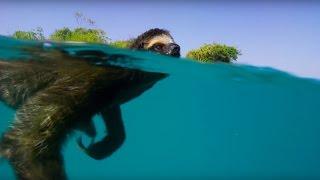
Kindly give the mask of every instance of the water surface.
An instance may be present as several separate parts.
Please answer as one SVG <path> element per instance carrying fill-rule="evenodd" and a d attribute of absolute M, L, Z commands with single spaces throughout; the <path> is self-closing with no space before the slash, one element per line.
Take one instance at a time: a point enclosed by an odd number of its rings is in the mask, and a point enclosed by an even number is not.
<path fill-rule="evenodd" d="M 63 151 L 67 172 L 70 179 L 134 179 L 155 177 L 160 178 L 219 178 L 230 179 L 249 178 L 256 179 L 276 177 L 281 178 L 320 178 L 320 145 L 319 141 L 320 133 L 320 81 L 312 79 L 301 78 L 270 68 L 264 68 L 238 64 L 203 64 L 184 59 L 171 58 L 150 53 L 134 52 L 110 48 L 106 46 L 82 44 L 53 44 L 21 41 L 0 37 L 0 59 L 24 56 L 18 48 L 43 45 L 47 48 L 58 47 L 66 50 L 71 53 L 81 50 L 100 50 L 110 54 L 125 55 L 129 57 L 113 63 L 121 66 L 168 73 L 169 77 L 161 81 L 141 96 L 123 105 L 122 110 L 127 135 L 127 139 L 122 147 L 110 157 L 101 161 L 91 159 L 79 150 L 75 142 L 76 134 L 68 140 Z M 1 104 L 0 109 L 0 132 L 4 132 L 14 117 L 14 111 Z M 0 179 L 14 179 L 12 171 L 5 161 L 0 164 Z M 95 116 L 95 121 L 101 138 L 105 132 L 99 116 Z"/>

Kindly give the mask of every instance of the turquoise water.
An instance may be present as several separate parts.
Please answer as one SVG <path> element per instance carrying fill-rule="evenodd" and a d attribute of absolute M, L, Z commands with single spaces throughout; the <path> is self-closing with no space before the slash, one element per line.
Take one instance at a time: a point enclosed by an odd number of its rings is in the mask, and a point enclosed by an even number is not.
<path fill-rule="evenodd" d="M 190 179 L 194 178 L 253 179 L 272 178 L 320 178 L 320 110 L 320 81 L 311 79 L 301 78 L 270 68 L 265 68 L 236 64 L 202 64 L 183 59 L 179 59 L 146 53 L 114 49 L 105 46 L 81 44 L 43 44 L 48 48 L 55 46 L 67 50 L 71 53 L 81 49 L 102 50 L 109 54 L 121 54 L 130 57 L 114 63 L 124 66 L 169 73 L 169 77 L 161 81 L 141 96 L 121 106 L 127 135 L 124 145 L 110 157 L 101 161 L 92 160 L 77 147 L 75 139 L 79 133 L 70 138 L 64 149 L 65 164 L 69 179 L 135 179 L 155 177 L 159 179 L 165 178 Z M 43 45 L 38 42 L 24 42 L 0 37 L 0 58 L 12 58 L 22 56 L 19 48 L 25 46 Z M 4 132 L 14 117 L 14 111 L 1 104 L 0 109 L 0 132 Z M 0 163 L 0 179 L 14 179 L 12 171 L 5 160 Z M 104 136 L 104 129 L 99 116 L 94 118 L 100 137 Z"/>

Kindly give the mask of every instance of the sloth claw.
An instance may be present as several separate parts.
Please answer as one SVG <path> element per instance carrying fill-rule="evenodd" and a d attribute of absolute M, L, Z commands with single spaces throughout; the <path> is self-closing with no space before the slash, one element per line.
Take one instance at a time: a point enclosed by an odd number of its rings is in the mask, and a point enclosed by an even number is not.
<path fill-rule="evenodd" d="M 96 150 L 92 150 L 92 146 L 93 148 L 95 144 L 95 139 L 93 138 L 91 138 L 91 141 L 88 147 L 85 147 L 85 145 L 83 143 L 81 135 L 80 137 L 78 137 L 76 141 L 77 141 L 77 144 L 80 149 L 86 154 L 92 158 L 98 160 L 102 158 L 98 158 L 96 155 L 96 151 L 95 153 Z"/>
<path fill-rule="evenodd" d="M 85 147 L 85 146 L 82 141 L 82 137 L 81 136 L 77 138 L 77 143 L 78 147 L 88 155 L 91 157 L 92 157 L 90 154 L 89 147 L 94 144 L 95 139 L 93 138 L 91 138 L 91 141 L 88 147 Z"/>
<path fill-rule="evenodd" d="M 82 141 L 82 137 L 80 137 L 82 136 L 78 137 L 76 141 L 77 141 L 77 144 L 79 148 L 87 154 L 87 149 L 84 145 Z"/>
<path fill-rule="evenodd" d="M 81 150 L 85 153 L 90 157 L 96 160 L 101 160 L 109 156 L 114 152 L 114 148 L 116 148 L 109 144 L 110 142 L 109 138 L 107 136 L 101 141 L 97 142 L 93 142 L 87 147 L 86 148 L 82 141 L 82 139 L 80 136 L 77 140 L 77 144 Z"/>

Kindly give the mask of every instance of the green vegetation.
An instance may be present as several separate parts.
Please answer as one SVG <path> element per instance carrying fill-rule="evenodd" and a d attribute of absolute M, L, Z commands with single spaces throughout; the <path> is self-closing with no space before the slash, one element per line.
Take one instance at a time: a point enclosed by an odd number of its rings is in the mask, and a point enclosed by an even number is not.
<path fill-rule="evenodd" d="M 77 23 L 79 27 L 74 29 L 66 27 L 59 29 L 49 36 L 48 40 L 59 41 L 73 41 L 77 42 L 98 43 L 107 44 L 113 47 L 120 48 L 129 48 L 134 39 L 115 41 L 110 41 L 110 38 L 106 36 L 106 32 L 100 29 L 94 28 L 85 28 L 88 24 L 90 27 L 95 26 L 96 22 L 90 18 L 86 17 L 85 15 L 80 12 L 75 12 L 75 18 Z M 238 56 L 241 55 L 240 51 L 234 47 L 221 44 L 205 44 L 199 48 L 189 51 L 186 56 L 187 58 L 203 62 L 217 62 L 217 61 L 230 63 L 231 62 L 237 60 Z M 17 31 L 13 33 L 12 37 L 17 39 L 28 40 L 46 40 L 42 28 L 39 27 L 34 30 L 28 31 Z"/>
<path fill-rule="evenodd" d="M 92 43 L 100 43 L 107 44 L 114 47 L 119 48 L 129 48 L 134 39 L 115 41 L 111 42 L 110 39 L 106 36 L 106 32 L 100 29 L 94 28 L 84 28 L 83 25 L 95 26 L 96 22 L 90 18 L 86 17 L 83 13 L 79 12 L 75 12 L 75 18 L 79 28 L 72 29 L 65 27 L 57 30 L 49 36 L 49 40 L 60 41 L 72 41 Z M 203 62 L 217 62 L 217 61 L 230 63 L 231 62 L 237 60 L 238 56 L 241 55 L 240 51 L 234 47 L 221 44 L 217 44 L 205 44 L 199 48 L 188 52 L 186 58 L 192 59 Z M 39 27 L 35 30 L 29 31 L 16 31 L 12 36 L 13 38 L 27 40 L 46 40 L 45 36 L 43 34 L 43 29 Z"/>
<path fill-rule="evenodd" d="M 217 61 L 230 63 L 232 61 L 237 59 L 239 55 L 241 55 L 240 51 L 234 47 L 218 44 L 214 44 L 206 44 L 197 49 L 189 51 L 186 57 L 192 59 L 204 62 L 217 62 Z"/>
<path fill-rule="evenodd" d="M 49 36 L 49 40 L 60 41 L 71 41 L 93 43 L 103 43 L 118 48 L 129 48 L 134 39 L 116 41 L 110 42 L 110 40 L 106 35 L 105 31 L 99 29 L 79 28 L 72 29 L 65 27 L 55 31 L 52 35 Z M 234 47 L 221 44 L 205 44 L 199 48 L 189 51 L 186 56 L 187 58 L 203 62 L 225 62 L 229 63 L 233 61 L 237 60 L 238 56 L 241 55 L 240 51 Z M 46 39 L 43 33 L 42 27 L 35 30 L 29 31 L 16 31 L 12 36 L 13 38 L 27 40 L 44 40 Z"/>
<path fill-rule="evenodd" d="M 39 27 L 37 29 L 30 31 L 16 31 L 12 36 L 13 38 L 25 40 L 44 40 L 45 38 L 43 34 L 43 29 Z"/>
<path fill-rule="evenodd" d="M 117 48 L 129 48 L 130 44 L 131 46 L 132 40 L 121 40 L 119 41 L 115 41 L 110 43 L 109 45 Z"/>
<path fill-rule="evenodd" d="M 66 28 L 59 29 L 54 32 L 50 37 L 49 39 L 51 40 L 58 41 L 75 41 L 91 43 L 107 43 L 108 37 L 107 39 L 106 34 L 103 30 L 97 29 L 77 28 L 73 30 L 70 29 L 65 27 Z"/>

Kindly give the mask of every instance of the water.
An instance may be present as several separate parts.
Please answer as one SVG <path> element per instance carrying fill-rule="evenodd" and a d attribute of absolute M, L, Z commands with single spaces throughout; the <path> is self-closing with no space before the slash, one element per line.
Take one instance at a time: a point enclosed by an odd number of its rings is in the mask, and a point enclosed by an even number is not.
<path fill-rule="evenodd" d="M 81 49 L 102 50 L 110 54 L 122 54 L 135 58 L 119 62 L 118 65 L 169 73 L 169 77 L 161 81 L 155 86 L 141 96 L 123 105 L 122 110 L 127 136 L 125 143 L 119 150 L 110 157 L 101 161 L 91 159 L 79 150 L 75 142 L 76 135 L 68 141 L 64 148 L 65 166 L 70 179 L 135 179 L 155 177 L 159 179 L 166 178 L 198 179 L 203 178 L 244 179 L 267 179 L 272 177 L 301 179 L 320 178 L 320 145 L 319 141 L 320 133 L 320 81 L 311 79 L 300 78 L 271 68 L 264 68 L 235 64 L 202 64 L 183 59 L 177 59 L 146 53 L 113 49 L 105 46 L 81 44 L 54 44 L 71 52 Z M 0 37 L 0 58 L 23 56 L 17 47 L 38 45 L 38 42 L 24 42 Z M 14 116 L 14 111 L 1 104 L 0 109 L 1 120 L 0 125 L 0 131 L 4 132 Z M 1 162 L 0 167 L 0 179 L 13 179 L 13 172 L 6 162 Z M 95 116 L 95 121 L 101 137 L 105 133 L 99 116 Z M 47 43 L 46 48 L 52 48 Z"/>

